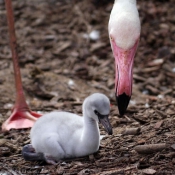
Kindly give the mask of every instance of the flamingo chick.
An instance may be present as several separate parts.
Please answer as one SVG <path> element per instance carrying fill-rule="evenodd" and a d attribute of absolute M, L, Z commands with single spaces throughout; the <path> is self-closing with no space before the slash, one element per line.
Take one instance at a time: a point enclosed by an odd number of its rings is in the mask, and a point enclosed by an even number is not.
<path fill-rule="evenodd" d="M 120 115 L 124 114 L 126 110 L 130 100 L 132 92 L 132 76 L 134 57 L 136 52 L 140 37 L 140 32 L 141 28 L 140 23 L 139 16 L 137 8 L 136 0 L 115 0 L 113 8 L 110 16 L 108 28 L 110 41 L 113 53 L 115 60 L 115 67 L 116 71 L 115 76 L 115 84 L 116 98 L 118 105 Z"/>
<path fill-rule="evenodd" d="M 99 93 L 95 93 L 86 98 L 83 104 L 83 117 L 77 115 L 72 113 L 66 112 L 52 112 L 43 116 L 37 120 L 31 130 L 30 137 L 31 135 L 31 144 L 24 146 L 22 153 L 24 159 L 29 161 L 36 160 L 43 160 L 50 164 L 54 164 L 61 159 L 79 157 L 85 156 L 93 153 L 99 150 L 100 138 L 98 122 L 101 122 L 108 134 L 112 135 L 112 128 L 110 123 L 108 117 L 110 110 L 110 103 L 108 98 L 104 95 Z"/>

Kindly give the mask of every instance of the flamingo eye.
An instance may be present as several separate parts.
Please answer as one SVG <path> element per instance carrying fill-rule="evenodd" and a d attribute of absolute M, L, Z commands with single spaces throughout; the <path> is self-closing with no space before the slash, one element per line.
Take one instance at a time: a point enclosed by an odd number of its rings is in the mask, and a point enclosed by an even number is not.
<path fill-rule="evenodd" d="M 112 36 L 110 36 L 110 40 L 113 41 L 114 40 Z"/>

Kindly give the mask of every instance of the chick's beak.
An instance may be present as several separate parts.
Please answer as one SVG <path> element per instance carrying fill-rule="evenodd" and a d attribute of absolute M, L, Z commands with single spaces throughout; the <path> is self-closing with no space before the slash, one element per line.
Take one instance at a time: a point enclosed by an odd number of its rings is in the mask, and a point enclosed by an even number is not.
<path fill-rule="evenodd" d="M 102 115 L 100 114 L 98 115 L 99 121 L 104 127 L 108 134 L 111 135 L 113 134 L 112 127 L 109 121 L 108 116 L 109 115 Z"/>

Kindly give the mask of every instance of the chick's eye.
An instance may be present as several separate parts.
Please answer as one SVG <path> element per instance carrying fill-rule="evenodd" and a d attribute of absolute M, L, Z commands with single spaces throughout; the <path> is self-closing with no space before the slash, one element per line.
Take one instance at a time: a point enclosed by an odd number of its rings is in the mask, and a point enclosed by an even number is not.
<path fill-rule="evenodd" d="M 94 112 L 97 116 L 99 114 L 97 110 L 94 110 Z"/>

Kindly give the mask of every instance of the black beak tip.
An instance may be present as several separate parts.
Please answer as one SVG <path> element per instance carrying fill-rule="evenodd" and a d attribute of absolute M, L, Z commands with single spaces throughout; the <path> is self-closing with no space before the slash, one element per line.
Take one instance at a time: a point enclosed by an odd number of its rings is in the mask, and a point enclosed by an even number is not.
<path fill-rule="evenodd" d="M 113 133 L 112 127 L 108 132 L 108 135 L 112 135 Z"/>
<path fill-rule="evenodd" d="M 125 113 L 129 103 L 131 97 L 127 95 L 124 93 L 118 96 L 116 96 L 116 100 L 118 105 L 119 112 L 121 116 L 125 114 L 123 113 Z"/>

